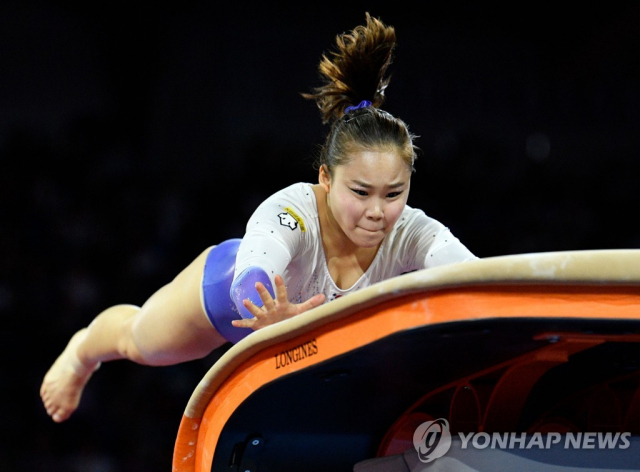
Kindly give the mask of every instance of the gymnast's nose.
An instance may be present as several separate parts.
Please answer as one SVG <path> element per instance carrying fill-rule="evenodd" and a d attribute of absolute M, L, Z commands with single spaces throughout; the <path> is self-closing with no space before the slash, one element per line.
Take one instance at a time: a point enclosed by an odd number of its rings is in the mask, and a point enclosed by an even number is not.
<path fill-rule="evenodd" d="M 378 199 L 373 199 L 367 208 L 365 215 L 369 220 L 377 221 L 383 218 L 384 214 L 382 203 Z"/>

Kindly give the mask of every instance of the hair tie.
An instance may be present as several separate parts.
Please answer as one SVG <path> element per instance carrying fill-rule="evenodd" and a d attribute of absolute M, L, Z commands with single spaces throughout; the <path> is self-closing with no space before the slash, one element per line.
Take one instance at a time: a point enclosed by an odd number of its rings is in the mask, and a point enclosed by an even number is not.
<path fill-rule="evenodd" d="M 368 107 L 372 105 L 372 102 L 371 102 L 367 100 L 363 100 L 356 106 L 349 106 L 345 108 L 344 113 L 347 114 L 355 110 Z"/>

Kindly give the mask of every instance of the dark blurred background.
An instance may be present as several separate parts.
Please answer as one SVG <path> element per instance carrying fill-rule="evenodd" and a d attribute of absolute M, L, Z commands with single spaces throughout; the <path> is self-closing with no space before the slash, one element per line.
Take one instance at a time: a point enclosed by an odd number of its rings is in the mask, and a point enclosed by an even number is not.
<path fill-rule="evenodd" d="M 637 2 L 600 2 L 589 8 L 518 2 L 511 7 L 422 1 L 410 8 L 397 2 L 304 2 L 299 4 L 184 2 L 147 6 L 143 3 L 22 1 L 0 4 L 0 301 L 2 365 L 0 471 L 168 471 L 181 414 L 196 384 L 220 354 L 179 366 L 153 369 L 122 362 L 106 364 L 90 382 L 78 412 L 65 424 L 54 424 L 47 418 L 37 393 L 43 376 L 75 330 L 88 324 L 99 311 L 117 302 L 140 304 L 209 245 L 243 234 L 244 223 L 261 200 L 289 183 L 317 180 L 311 159 L 326 130 L 313 103 L 298 95 L 319 84 L 316 68 L 320 55 L 332 45 L 335 35 L 364 22 L 365 10 L 397 28 L 398 44 L 385 109 L 408 122 L 422 149 L 409 202 L 446 224 L 477 256 L 488 257 L 514 253 L 639 247 L 640 243 L 638 174 L 640 151 L 640 8 Z"/>

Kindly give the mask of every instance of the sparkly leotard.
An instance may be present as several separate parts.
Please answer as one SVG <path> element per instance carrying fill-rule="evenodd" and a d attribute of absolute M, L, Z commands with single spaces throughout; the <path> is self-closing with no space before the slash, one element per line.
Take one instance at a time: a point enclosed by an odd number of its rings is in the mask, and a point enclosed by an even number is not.
<path fill-rule="evenodd" d="M 211 250 L 205 266 L 202 288 L 203 304 L 208 317 L 217 331 L 230 341 L 237 342 L 252 331 L 247 328 L 236 328 L 231 325 L 232 319 L 240 319 L 240 314 L 251 317 L 242 305 L 242 298 L 250 298 L 254 303 L 262 304 L 253 287 L 256 279 L 250 278 L 242 289 L 233 291 L 234 296 L 230 296 L 232 284 L 236 285 L 246 273 L 258 274 L 267 285 L 275 286 L 274 276 L 280 274 L 286 283 L 289 302 L 300 303 L 319 293 L 324 293 L 328 302 L 362 288 L 404 273 L 451 263 L 460 262 L 477 258 L 441 223 L 429 217 L 421 210 L 406 206 L 391 232 L 385 236 L 374 259 L 364 274 L 351 287 L 339 288 L 330 276 L 322 243 L 316 198 L 310 183 L 297 183 L 275 193 L 260 204 L 247 223 L 244 238 L 225 241 Z"/>

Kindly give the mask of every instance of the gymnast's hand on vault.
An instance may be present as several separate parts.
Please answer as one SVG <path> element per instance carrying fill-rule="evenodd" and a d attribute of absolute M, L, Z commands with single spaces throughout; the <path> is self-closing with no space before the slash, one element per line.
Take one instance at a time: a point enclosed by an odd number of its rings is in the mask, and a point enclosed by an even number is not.
<path fill-rule="evenodd" d="M 318 294 L 303 303 L 297 304 L 290 303 L 288 300 L 286 287 L 284 281 L 280 275 L 276 275 L 275 280 L 276 289 L 275 287 L 276 297 L 274 301 L 269 292 L 262 283 L 258 282 L 254 285 L 263 303 L 262 307 L 255 306 L 249 299 L 243 300 L 243 304 L 254 317 L 250 319 L 232 320 L 232 326 L 242 328 L 249 328 L 256 330 L 264 327 L 292 317 L 316 307 L 320 305 L 325 301 L 325 294 Z"/>

